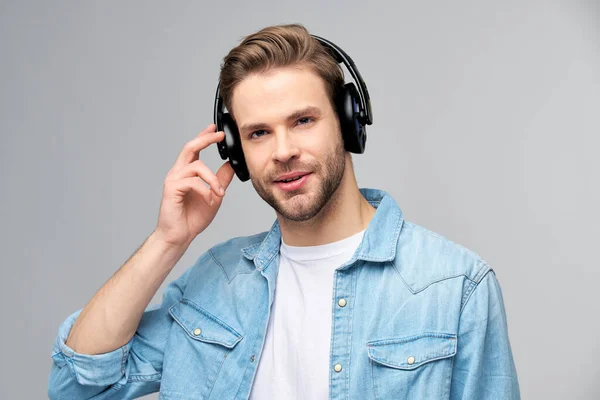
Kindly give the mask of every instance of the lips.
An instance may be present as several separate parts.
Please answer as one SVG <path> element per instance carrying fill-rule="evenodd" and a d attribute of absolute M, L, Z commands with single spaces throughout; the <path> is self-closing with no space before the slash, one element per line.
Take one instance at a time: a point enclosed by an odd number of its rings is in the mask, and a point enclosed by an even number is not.
<path fill-rule="evenodd" d="M 311 174 L 309 172 L 308 174 L 300 175 L 297 174 L 286 179 L 293 179 L 289 181 L 275 181 L 275 185 L 281 190 L 285 192 L 294 192 L 300 189 L 305 185 Z"/>
<path fill-rule="evenodd" d="M 290 173 L 283 175 L 279 176 L 275 181 L 277 183 L 287 183 L 292 182 L 301 178 L 304 176 L 309 174 L 311 172 L 293 172 L 295 173 Z"/>

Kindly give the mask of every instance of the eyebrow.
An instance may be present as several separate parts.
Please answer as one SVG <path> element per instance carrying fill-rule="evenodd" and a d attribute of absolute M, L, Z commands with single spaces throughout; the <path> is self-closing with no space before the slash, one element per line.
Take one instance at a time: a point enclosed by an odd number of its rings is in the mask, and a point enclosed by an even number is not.
<path fill-rule="evenodd" d="M 308 106 L 304 108 L 296 111 L 286 117 L 286 120 L 288 123 L 300 118 L 308 114 L 312 114 L 317 116 L 321 116 L 321 109 L 315 106 Z M 269 127 L 267 123 L 252 123 L 248 124 L 244 124 L 240 129 L 240 132 L 253 131 L 265 129 Z"/>

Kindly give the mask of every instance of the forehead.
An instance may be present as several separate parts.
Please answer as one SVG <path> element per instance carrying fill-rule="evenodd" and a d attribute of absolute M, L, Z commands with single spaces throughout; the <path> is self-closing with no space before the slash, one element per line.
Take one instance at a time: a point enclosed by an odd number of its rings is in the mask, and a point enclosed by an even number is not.
<path fill-rule="evenodd" d="M 323 110 L 330 107 L 325 85 L 323 79 L 311 70 L 307 68 L 293 67 L 272 69 L 266 73 L 259 73 L 251 74 L 235 87 L 232 97 L 232 107 L 234 111 L 237 124 L 266 122 L 280 118 L 284 118 L 290 113 L 310 105 L 315 106 Z"/>

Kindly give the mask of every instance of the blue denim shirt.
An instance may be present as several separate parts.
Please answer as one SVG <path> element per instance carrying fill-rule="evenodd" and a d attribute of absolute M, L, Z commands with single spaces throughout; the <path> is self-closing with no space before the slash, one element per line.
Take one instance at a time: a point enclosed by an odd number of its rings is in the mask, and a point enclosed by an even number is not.
<path fill-rule="evenodd" d="M 403 219 L 403 214 L 391 196 L 381 190 L 361 189 L 361 193 L 377 210 L 352 258 L 335 271 L 331 302 L 332 328 L 330 340 L 329 399 L 520 399 L 519 385 L 507 329 L 507 321 L 501 290 L 494 271 L 477 254 L 438 235 Z M 159 391 L 161 399 L 247 399 L 259 364 L 276 283 L 281 232 L 276 220 L 270 231 L 247 237 L 237 237 L 215 246 L 200 256 L 196 263 L 166 287 L 160 304 L 147 307 L 134 337 L 124 346 L 106 354 L 87 355 L 76 353 L 64 344 L 80 309 L 61 323 L 53 348 L 48 394 L 51 399 L 128 399 Z"/>

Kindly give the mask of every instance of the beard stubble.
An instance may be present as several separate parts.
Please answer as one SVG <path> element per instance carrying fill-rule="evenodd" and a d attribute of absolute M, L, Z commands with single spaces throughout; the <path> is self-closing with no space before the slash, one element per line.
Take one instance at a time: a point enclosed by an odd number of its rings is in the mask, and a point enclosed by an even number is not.
<path fill-rule="evenodd" d="M 345 169 L 345 151 L 342 140 L 339 140 L 334 150 L 330 152 L 322 163 L 315 165 L 300 165 L 294 159 L 280 169 L 262 179 L 257 179 L 250 173 L 251 182 L 259 196 L 279 214 L 287 220 L 298 222 L 308 221 L 318 215 L 332 197 L 338 188 L 343 178 Z M 275 192 L 274 177 L 295 170 L 307 170 L 312 171 L 312 175 L 321 176 L 322 178 L 313 196 L 307 196 L 307 190 L 304 186 L 298 190 L 286 193 L 282 192 L 286 198 L 281 200 L 276 197 Z"/>

